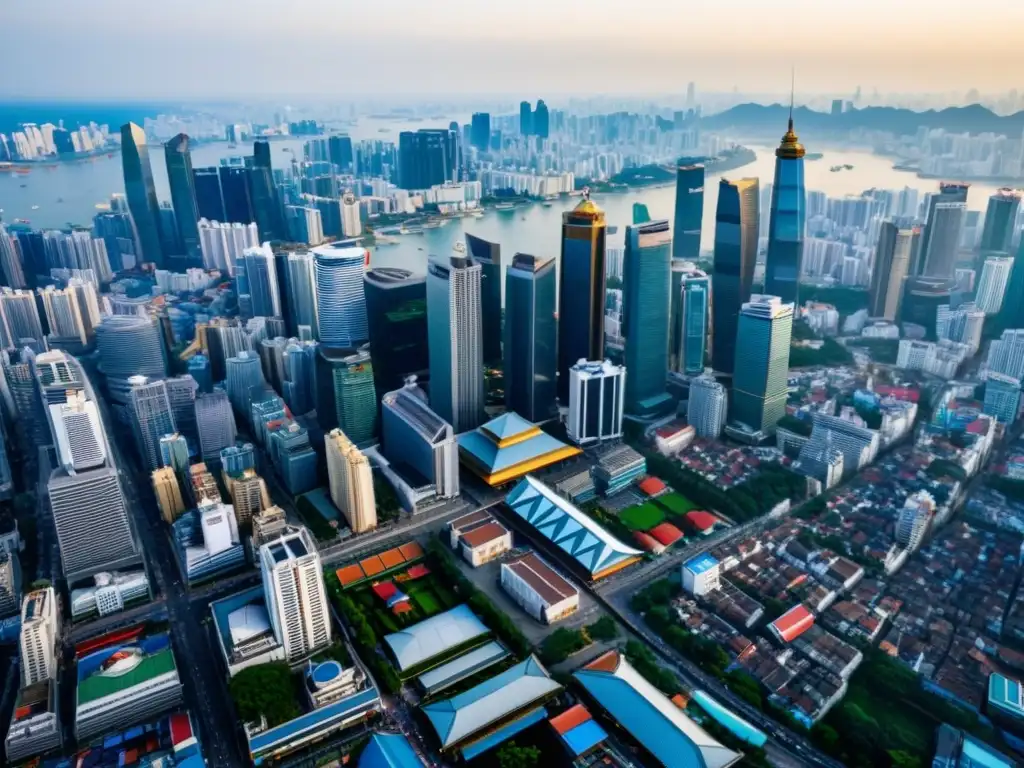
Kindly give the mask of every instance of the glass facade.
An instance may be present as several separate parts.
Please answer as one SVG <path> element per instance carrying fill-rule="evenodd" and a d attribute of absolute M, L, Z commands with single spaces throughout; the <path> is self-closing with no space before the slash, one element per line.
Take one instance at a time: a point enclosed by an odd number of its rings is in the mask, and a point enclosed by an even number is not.
<path fill-rule="evenodd" d="M 281 208 L 276 187 L 274 183 L 269 141 L 256 141 L 254 145 L 253 165 L 249 170 L 250 192 L 253 211 L 261 242 L 282 239 L 284 238 L 284 229 L 281 214 Z"/>
<path fill-rule="evenodd" d="M 227 222 L 221 190 L 219 169 L 215 167 L 194 169 L 193 174 L 193 184 L 198 213 L 199 217 L 212 221 Z"/>
<path fill-rule="evenodd" d="M 377 268 L 365 273 L 364 289 L 370 340 L 370 351 L 377 391 L 381 393 L 394 391 L 402 387 L 405 377 L 411 374 L 422 375 L 429 369 L 427 338 L 426 281 L 423 275 L 414 276 L 410 271 L 394 268 Z"/>
<path fill-rule="evenodd" d="M 720 183 L 716 223 L 712 285 L 713 299 L 712 338 L 712 364 L 715 371 L 726 374 L 732 374 L 734 365 L 739 312 L 743 303 L 750 299 L 757 251 L 759 212 L 759 192 L 757 179 L 744 179 L 733 182 L 723 178 Z"/>
<path fill-rule="evenodd" d="M 556 275 L 554 261 L 518 253 L 506 274 L 506 306 L 504 384 L 507 407 L 532 422 L 539 422 L 551 418 L 555 411 L 555 394 L 557 329 L 555 316 L 556 304 Z"/>
<path fill-rule="evenodd" d="M 683 276 L 680 289 L 681 323 L 681 331 L 679 337 L 681 344 L 678 350 L 678 371 L 686 375 L 693 376 L 701 374 L 705 367 L 710 297 L 710 281 L 707 275 L 701 272 Z"/>
<path fill-rule="evenodd" d="M 160 225 L 160 213 L 144 129 L 133 123 L 127 123 L 121 127 L 121 146 L 123 173 L 127 200 L 138 235 L 139 246 L 141 250 L 140 260 L 154 263 L 159 267 L 164 266 L 164 258 Z"/>
<path fill-rule="evenodd" d="M 681 260 L 696 261 L 699 257 L 704 200 L 705 167 L 700 164 L 679 166 L 677 170 L 676 183 L 675 215 L 673 227 L 672 258 Z"/>
<path fill-rule="evenodd" d="M 984 225 L 980 248 L 980 252 L 993 251 L 1009 252 L 1012 244 L 1014 226 L 1020 205 L 1021 193 L 1015 190 L 1003 189 L 990 197 L 984 218 Z"/>
<path fill-rule="evenodd" d="M 369 259 L 369 253 L 364 248 L 348 246 L 326 245 L 313 249 L 317 295 L 317 318 L 321 345 L 334 349 L 354 349 L 368 341 L 368 327 L 363 282 L 364 271 Z"/>
<path fill-rule="evenodd" d="M 472 258 L 482 266 L 481 302 L 484 364 L 488 367 L 500 368 L 502 364 L 502 265 L 500 245 L 469 234 L 466 239 L 468 249 Z"/>
<path fill-rule="evenodd" d="M 754 430 L 769 434 L 774 432 L 776 423 L 784 416 L 788 392 L 788 374 L 793 315 L 793 305 L 779 302 L 776 296 L 756 296 L 744 306 L 739 318 L 739 332 L 744 344 L 737 346 L 731 414 L 731 420 L 742 423 Z"/>
<path fill-rule="evenodd" d="M 803 148 L 797 157 L 777 154 L 769 223 L 769 236 L 765 270 L 765 294 L 778 296 L 785 302 L 798 304 L 798 287 L 802 258 L 806 208 Z"/>
<path fill-rule="evenodd" d="M 186 134 L 179 134 L 165 144 L 165 155 L 171 198 L 175 214 L 179 238 L 190 261 L 200 262 L 202 257 L 197 223 L 199 218 L 189 144 L 190 140 Z"/>
<path fill-rule="evenodd" d="M 662 220 L 627 228 L 624 261 L 622 334 L 625 338 L 626 395 L 625 408 L 631 414 L 648 416 L 659 412 L 672 403 L 665 388 L 668 365 L 670 306 L 671 236 L 668 221 Z"/>
<path fill-rule="evenodd" d="M 218 170 L 224 209 L 224 217 L 221 222 L 249 224 L 254 221 L 248 181 L 248 169 L 243 166 L 235 165 L 221 165 Z"/>
<path fill-rule="evenodd" d="M 424 129 L 414 132 L 406 131 L 400 132 L 398 155 L 398 186 L 407 190 L 417 190 L 428 189 L 434 185 L 439 185 L 454 179 L 454 160 L 455 138 L 447 129 Z"/>

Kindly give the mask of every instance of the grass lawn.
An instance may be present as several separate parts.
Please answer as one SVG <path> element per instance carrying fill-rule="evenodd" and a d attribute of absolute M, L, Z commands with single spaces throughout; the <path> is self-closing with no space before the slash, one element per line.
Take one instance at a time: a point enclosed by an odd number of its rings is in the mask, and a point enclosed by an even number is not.
<path fill-rule="evenodd" d="M 405 614 L 395 615 L 374 593 L 369 582 L 353 587 L 348 591 L 353 600 L 364 608 L 376 631 L 382 636 L 405 628 L 459 604 L 459 599 L 432 574 L 418 580 L 405 582 L 395 582 L 398 589 L 410 597 L 414 610 Z"/>
<path fill-rule="evenodd" d="M 647 531 L 662 522 L 666 516 L 661 509 L 652 502 L 645 502 L 622 511 L 619 516 L 624 525 L 632 531 Z"/>
<path fill-rule="evenodd" d="M 847 696 L 835 709 L 835 715 L 829 714 L 830 721 L 835 722 L 843 714 L 842 710 L 849 707 L 855 707 L 876 721 L 881 731 L 885 734 L 888 748 L 908 751 L 914 754 L 926 754 L 932 747 L 935 730 L 940 723 L 925 713 L 903 702 L 894 702 L 883 696 L 878 696 L 862 685 L 856 684 L 850 686 Z"/>
<path fill-rule="evenodd" d="M 414 604 L 423 614 L 430 616 L 441 612 L 441 606 L 435 595 L 429 589 L 419 588 L 414 589 L 410 588 L 407 593 Z"/>
<path fill-rule="evenodd" d="M 676 492 L 672 492 L 661 496 L 656 499 L 656 503 L 663 506 L 673 515 L 680 516 L 699 507 L 684 496 Z"/>

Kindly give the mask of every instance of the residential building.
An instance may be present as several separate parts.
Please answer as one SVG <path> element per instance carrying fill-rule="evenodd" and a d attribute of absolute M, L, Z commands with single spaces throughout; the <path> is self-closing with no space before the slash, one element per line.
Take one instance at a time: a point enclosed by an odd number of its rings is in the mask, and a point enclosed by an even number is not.
<path fill-rule="evenodd" d="M 139 451 L 148 469 L 152 471 L 162 466 L 160 443 L 163 436 L 177 432 L 165 383 L 161 381 L 150 382 L 143 376 L 136 376 L 128 380 L 131 387 L 129 397 L 132 419 L 132 425 Z"/>
<path fill-rule="evenodd" d="M 712 366 L 715 371 L 729 375 L 733 373 L 737 351 L 736 343 L 740 312 L 743 304 L 750 301 L 758 244 L 759 206 L 758 179 L 752 178 L 730 181 L 723 178 L 720 182 L 716 218 L 714 267 L 712 273 Z"/>
<path fill-rule="evenodd" d="M 895 537 L 898 544 L 911 551 L 915 551 L 921 544 L 929 529 L 936 510 L 936 504 L 934 498 L 926 491 L 920 491 L 907 498 L 903 508 L 900 512 L 896 522 Z"/>
<path fill-rule="evenodd" d="M 287 660 L 291 662 L 309 655 L 312 651 L 329 645 L 333 636 L 329 604 L 323 580 L 320 558 L 312 538 L 303 526 L 288 531 L 279 538 L 264 544 L 258 552 L 267 609 L 275 638 L 284 648 Z"/>
<path fill-rule="evenodd" d="M 506 273 L 506 312 L 503 373 L 506 406 L 532 422 L 541 422 L 551 418 L 556 411 L 557 335 L 556 304 L 556 276 L 554 260 L 517 253 Z"/>
<path fill-rule="evenodd" d="M 362 232 L 362 228 L 360 216 L 360 205 L 354 194 L 350 191 L 346 191 L 342 196 L 341 200 L 342 212 L 342 230 L 345 238 L 358 237 Z"/>
<path fill-rule="evenodd" d="M 589 361 L 581 359 L 569 369 L 569 410 L 567 424 L 567 432 L 570 439 L 580 445 L 607 440 L 621 438 L 624 409 L 624 390 L 627 371 L 624 367 L 615 365 L 608 361 Z"/>
<path fill-rule="evenodd" d="M 753 295 L 750 301 L 743 304 L 737 331 L 744 343 L 736 345 L 736 358 L 734 370 L 733 400 L 731 420 L 744 425 L 756 433 L 772 434 L 779 419 L 784 416 L 788 390 L 788 366 L 794 307 L 775 296 Z"/>
<path fill-rule="evenodd" d="M 222 223 L 216 219 L 212 220 L 201 218 L 197 224 L 204 267 L 209 270 L 218 270 L 223 274 L 234 277 L 236 264 L 241 261 L 245 250 L 260 245 L 258 230 L 255 223 L 244 223 L 237 221 L 229 223 Z"/>
<path fill-rule="evenodd" d="M 31 346 L 38 351 L 45 349 L 44 335 L 34 292 L 0 287 L 0 336 L 5 348 L 20 348 L 24 346 Z"/>
<path fill-rule="evenodd" d="M 53 586 L 31 592 L 25 596 L 22 606 L 20 643 L 20 654 L 22 669 L 22 685 L 26 687 L 47 680 L 56 678 L 58 666 L 58 652 L 61 642 L 60 609 Z"/>
<path fill-rule="evenodd" d="M 243 253 L 243 260 L 236 266 L 241 267 L 244 263 L 244 282 L 240 271 L 237 280 L 239 288 L 239 303 L 243 303 L 243 296 L 248 296 L 251 308 L 251 315 L 257 317 L 282 317 L 281 296 L 278 280 L 275 257 L 268 243 L 258 247 L 247 248 Z"/>
<path fill-rule="evenodd" d="M 975 302 L 978 308 L 987 315 L 998 314 L 1001 310 L 1013 263 L 1012 259 L 1007 256 L 992 255 L 984 260 L 983 266 L 975 297 Z"/>
<path fill-rule="evenodd" d="M 983 413 L 993 416 L 1001 423 L 1005 425 L 1012 425 L 1016 420 L 1019 410 L 1021 395 L 1021 379 L 993 371 L 989 371 L 986 379 L 983 406 Z"/>
<path fill-rule="evenodd" d="M 694 429 L 698 437 L 715 439 L 719 437 L 727 419 L 727 394 L 724 386 L 716 381 L 712 373 L 709 370 L 691 381 L 687 411 L 687 421 Z"/>
<path fill-rule="evenodd" d="M 139 260 L 153 263 L 160 267 L 164 266 L 163 239 L 159 209 L 144 128 L 132 123 L 127 123 L 121 127 L 121 153 L 126 196 L 137 235 L 138 244 L 141 250 L 137 253 Z"/>
<path fill-rule="evenodd" d="M 778 296 L 783 303 L 791 303 L 798 307 L 798 285 L 801 269 L 806 209 L 806 196 L 804 176 L 804 160 L 805 150 L 794 131 L 791 108 L 787 131 L 775 152 L 776 160 L 769 222 L 768 245 L 765 266 L 764 294 Z"/>
<path fill-rule="evenodd" d="M 335 428 L 327 435 L 325 440 L 330 490 L 333 503 L 342 513 L 354 533 L 363 533 L 376 527 L 377 520 L 372 469 L 367 458 L 341 430 Z"/>

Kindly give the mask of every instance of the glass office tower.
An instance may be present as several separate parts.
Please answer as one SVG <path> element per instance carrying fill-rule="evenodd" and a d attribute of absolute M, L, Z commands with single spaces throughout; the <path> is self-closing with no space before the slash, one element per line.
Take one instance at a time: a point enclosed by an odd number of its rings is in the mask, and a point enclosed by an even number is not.
<path fill-rule="evenodd" d="M 556 413 L 555 394 L 557 329 L 555 316 L 556 302 L 556 276 L 554 260 L 523 254 L 516 254 L 506 274 L 507 319 L 505 325 L 504 362 L 504 387 L 507 407 L 532 422 L 540 422 L 550 418 Z"/>
<path fill-rule="evenodd" d="M 165 155 L 171 198 L 177 225 L 179 238 L 191 263 L 201 263 L 202 257 L 197 223 L 199 216 L 190 150 L 190 138 L 184 133 L 177 135 L 164 145 Z"/>
<path fill-rule="evenodd" d="M 752 431 L 769 435 L 774 433 L 777 422 L 785 415 L 788 392 L 788 370 L 794 306 L 780 301 L 778 297 L 754 294 L 749 302 L 743 304 L 739 319 L 739 331 L 743 342 L 737 345 L 731 414 L 731 420 L 749 427 Z"/>
<path fill-rule="evenodd" d="M 758 244 L 759 200 L 758 178 L 748 178 L 735 181 L 721 179 L 717 206 L 712 287 L 712 364 L 715 372 L 732 375 L 734 366 L 738 318 L 742 305 L 750 299 Z"/>
<path fill-rule="evenodd" d="M 429 369 L 427 341 L 426 281 L 425 275 L 415 275 L 407 270 L 389 267 L 377 267 L 364 274 L 364 289 L 372 360 L 377 392 L 383 393 L 400 389 L 403 385 L 405 377 L 413 374 L 421 376 Z"/>
<path fill-rule="evenodd" d="M 802 257 L 806 209 L 806 197 L 804 177 L 804 159 L 805 151 L 793 129 L 793 119 L 790 115 L 787 131 L 776 151 L 776 163 L 769 222 L 769 235 L 765 271 L 765 294 L 779 296 L 784 303 L 798 304 L 798 291 Z"/>
<path fill-rule="evenodd" d="M 668 221 L 660 220 L 627 227 L 624 260 L 622 334 L 625 338 L 626 394 L 625 407 L 627 412 L 643 417 L 654 416 L 672 405 L 665 388 L 668 366 L 670 309 L 671 237 Z"/>
<path fill-rule="evenodd" d="M 559 291 L 558 395 L 563 404 L 568 404 L 569 388 L 569 369 L 580 360 L 595 361 L 604 359 L 604 339 L 606 228 L 605 213 L 586 196 L 575 209 L 563 214 Z"/>
<path fill-rule="evenodd" d="M 672 258 L 679 260 L 696 261 L 699 257 L 704 199 L 705 167 L 701 164 L 677 166 L 676 185 L 675 214 L 673 229 Z"/>
<path fill-rule="evenodd" d="M 704 271 L 695 268 L 683 274 L 680 289 L 680 327 L 677 337 L 680 345 L 669 350 L 675 362 L 673 369 L 687 376 L 698 376 L 704 371 L 706 354 L 711 293 L 711 282 L 709 277 Z"/>
<path fill-rule="evenodd" d="M 284 230 L 278 193 L 274 181 L 269 141 L 255 141 L 252 167 L 249 170 L 251 202 L 261 242 L 284 239 Z"/>
<path fill-rule="evenodd" d="M 133 123 L 127 123 L 121 127 L 121 145 L 123 173 L 127 200 L 135 225 L 141 250 L 141 261 L 151 262 L 160 267 L 164 265 L 159 208 L 144 129 Z"/>
<path fill-rule="evenodd" d="M 469 252 L 475 261 L 481 265 L 482 273 L 481 300 L 484 363 L 487 368 L 502 367 L 502 268 L 500 244 L 488 241 L 467 233 L 466 241 Z"/>

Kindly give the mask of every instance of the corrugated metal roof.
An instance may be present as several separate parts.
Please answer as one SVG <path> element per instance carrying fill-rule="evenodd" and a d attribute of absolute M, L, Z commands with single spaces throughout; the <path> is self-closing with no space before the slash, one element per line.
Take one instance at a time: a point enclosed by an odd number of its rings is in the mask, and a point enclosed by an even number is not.
<path fill-rule="evenodd" d="M 422 768 L 423 764 L 404 735 L 387 733 L 375 733 L 361 755 L 358 764 L 359 768 Z"/>
<path fill-rule="evenodd" d="M 480 636 L 487 634 L 488 630 L 466 605 L 460 605 L 446 612 L 436 615 L 399 632 L 385 636 L 384 640 L 390 648 L 398 663 L 399 669 L 403 671 L 441 654 L 447 650 Z"/>

